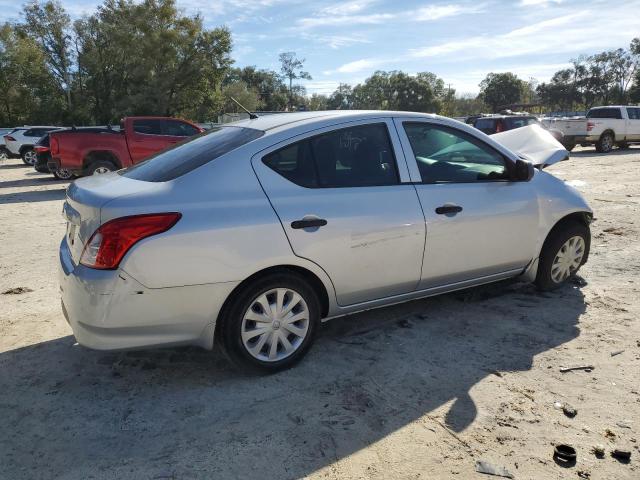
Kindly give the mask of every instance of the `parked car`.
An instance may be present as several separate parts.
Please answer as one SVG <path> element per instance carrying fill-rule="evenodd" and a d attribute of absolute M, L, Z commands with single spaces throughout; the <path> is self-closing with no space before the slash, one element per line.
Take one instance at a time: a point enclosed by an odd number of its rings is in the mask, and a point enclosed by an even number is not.
<path fill-rule="evenodd" d="M 12 156 L 10 152 L 7 148 L 5 143 L 4 136 L 8 134 L 14 130 L 13 128 L 0 128 L 0 161 L 5 160 Z"/>
<path fill-rule="evenodd" d="M 524 127 L 530 125 L 539 125 L 549 130 L 556 140 L 564 144 L 562 132 L 556 129 L 550 129 L 541 123 L 538 118 L 532 115 L 492 115 L 490 116 L 481 116 L 474 119 L 472 125 L 476 128 L 489 135 L 513 129 Z"/>
<path fill-rule="evenodd" d="M 616 145 L 623 149 L 634 143 L 640 143 L 640 106 L 603 106 L 591 108 L 585 118 L 573 118 L 549 119 L 545 122 L 549 127 L 562 131 L 566 142 L 571 146 L 578 144 L 585 146 L 595 145 L 597 152 L 610 152 Z"/>
<path fill-rule="evenodd" d="M 321 320 L 518 276 L 533 281 L 542 289 L 558 288 L 586 262 L 589 253 L 591 209 L 575 189 L 523 159 L 528 157 L 540 165 L 561 159 L 567 153 L 543 128 L 533 126 L 489 136 L 461 122 L 434 115 L 400 112 L 331 111 L 273 115 L 221 126 L 125 170 L 77 180 L 68 187 L 64 210 L 68 228 L 59 250 L 62 309 L 79 343 L 95 349 L 129 349 L 163 345 L 190 344 L 212 349 L 215 337 L 233 360 L 268 372 L 285 368 L 299 360 L 311 346 Z M 507 147 L 524 143 L 529 153 L 522 154 Z"/>
<path fill-rule="evenodd" d="M 50 147 L 52 157 L 49 163 L 50 170 L 66 169 L 76 176 L 82 176 L 105 173 L 133 165 L 160 151 L 176 144 L 191 136 L 199 134 L 205 130 L 185 120 L 163 117 L 126 117 L 122 122 L 119 130 L 108 128 L 82 129 L 69 129 L 51 134 Z"/>
<path fill-rule="evenodd" d="M 48 164 L 51 158 L 50 149 L 50 133 L 47 133 L 38 141 L 34 147 L 37 157 L 34 167 L 35 170 L 40 173 L 51 173 L 56 179 L 63 180 L 69 180 L 75 177 L 69 170 L 64 169 L 50 170 Z"/>
<path fill-rule="evenodd" d="M 32 166 L 36 160 L 36 153 L 33 147 L 46 133 L 60 127 L 48 126 L 32 126 L 16 128 L 4 136 L 6 147 L 12 155 L 20 156 L 25 164 Z"/>

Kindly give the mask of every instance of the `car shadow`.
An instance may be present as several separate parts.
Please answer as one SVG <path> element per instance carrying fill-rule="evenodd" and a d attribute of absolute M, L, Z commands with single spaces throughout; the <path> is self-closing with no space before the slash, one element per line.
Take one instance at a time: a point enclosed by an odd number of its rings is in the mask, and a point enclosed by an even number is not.
<path fill-rule="evenodd" d="M 42 174 L 37 174 L 40 176 L 37 178 L 16 180 L 4 181 L 0 181 L 0 188 L 17 188 L 33 186 L 66 185 L 71 182 L 67 180 L 56 180 L 53 176 Z"/>
<path fill-rule="evenodd" d="M 530 370 L 534 356 L 578 337 L 578 319 L 585 310 L 584 296 L 576 284 L 552 293 L 539 293 L 529 284 L 506 282 L 361 313 L 323 324 L 320 336 L 307 358 L 292 370 L 264 377 L 232 369 L 220 353 L 184 348 L 114 353 L 91 351 L 76 345 L 70 336 L 0 353 L 0 404 L 3 414 L 3 434 L 0 438 L 0 478 L 16 478 L 38 476 L 76 478 L 109 475 L 115 478 L 256 478 L 300 478 L 361 450 L 438 409 L 451 404 L 440 424 L 427 422 L 436 436 L 466 430 L 486 406 L 476 404 L 469 392 L 474 385 L 496 372 Z"/>
<path fill-rule="evenodd" d="M 33 168 L 32 166 L 22 163 L 6 163 L 0 162 L 0 170 L 16 169 L 21 168 Z"/>
<path fill-rule="evenodd" d="M 630 147 L 626 149 L 615 149 L 609 152 L 605 153 L 601 153 L 596 151 L 595 149 L 591 150 L 587 150 L 573 151 L 570 153 L 570 157 L 591 157 L 614 156 L 620 156 L 635 155 L 640 153 L 640 149 L 634 149 Z"/>
<path fill-rule="evenodd" d="M 7 194 L 0 194 L 0 204 L 26 203 L 50 201 L 63 200 L 65 197 L 66 188 L 62 188 L 60 189 L 38 190 L 23 192 L 18 192 Z"/>

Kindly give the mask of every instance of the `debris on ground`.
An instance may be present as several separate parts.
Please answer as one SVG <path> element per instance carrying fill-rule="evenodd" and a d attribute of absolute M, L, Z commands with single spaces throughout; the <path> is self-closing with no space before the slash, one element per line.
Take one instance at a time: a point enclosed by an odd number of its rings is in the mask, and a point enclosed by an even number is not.
<path fill-rule="evenodd" d="M 604 458 L 605 452 L 605 448 L 602 444 L 597 444 L 592 447 L 591 452 L 598 458 Z"/>
<path fill-rule="evenodd" d="M 14 287 L 16 288 L 11 288 L 7 290 L 2 292 L 3 295 L 9 295 L 14 294 L 14 295 L 26 293 L 33 292 L 33 290 L 27 287 Z"/>
<path fill-rule="evenodd" d="M 620 350 L 616 351 L 610 353 L 611 357 L 613 357 L 623 353 L 626 350 Z"/>
<path fill-rule="evenodd" d="M 618 449 L 614 449 L 611 453 L 611 456 L 616 459 L 623 462 L 629 462 L 631 457 L 631 452 L 630 450 L 617 448 Z"/>
<path fill-rule="evenodd" d="M 404 319 L 403 319 L 396 323 L 402 328 L 413 328 L 414 324 L 413 323 L 410 319 L 406 318 Z"/>
<path fill-rule="evenodd" d="M 476 463 L 476 471 L 479 473 L 512 479 L 515 477 L 504 467 L 494 465 L 486 461 L 478 460 Z"/>
<path fill-rule="evenodd" d="M 621 428 L 631 429 L 631 425 L 630 422 L 626 421 L 620 421 L 616 422 L 616 425 Z"/>
<path fill-rule="evenodd" d="M 611 430 L 606 428 L 604 436 L 608 439 L 613 441 L 616 437 L 616 434 Z"/>
<path fill-rule="evenodd" d="M 562 409 L 564 413 L 567 417 L 572 418 L 576 416 L 577 414 L 577 409 L 576 409 L 572 406 L 568 404 L 564 404 L 562 408 Z"/>
<path fill-rule="evenodd" d="M 564 444 L 559 444 L 555 446 L 554 451 L 553 457 L 556 461 L 564 466 L 571 466 L 576 463 L 577 454 L 575 448 L 570 445 Z"/>
<path fill-rule="evenodd" d="M 591 477 L 591 476 L 590 472 L 582 470 L 579 470 L 577 473 L 578 477 L 584 479 L 590 479 Z"/>
<path fill-rule="evenodd" d="M 564 373 L 577 370 L 583 370 L 586 372 L 590 372 L 594 369 L 594 365 L 584 365 L 582 366 L 564 367 L 560 367 L 560 372 Z"/>

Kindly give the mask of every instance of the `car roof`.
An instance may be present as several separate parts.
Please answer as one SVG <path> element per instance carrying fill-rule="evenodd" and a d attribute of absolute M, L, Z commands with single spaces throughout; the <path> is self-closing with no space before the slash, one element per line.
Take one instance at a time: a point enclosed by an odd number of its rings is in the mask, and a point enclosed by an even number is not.
<path fill-rule="evenodd" d="M 379 110 L 331 110 L 327 111 L 298 112 L 274 114 L 259 116 L 255 119 L 242 120 L 225 124 L 231 126 L 250 128 L 264 131 L 268 133 L 286 126 L 297 126 L 308 125 L 316 123 L 325 123 L 329 120 L 340 121 L 350 121 L 365 120 L 369 118 L 398 117 L 438 118 L 438 115 L 415 112 L 406 112 Z"/>

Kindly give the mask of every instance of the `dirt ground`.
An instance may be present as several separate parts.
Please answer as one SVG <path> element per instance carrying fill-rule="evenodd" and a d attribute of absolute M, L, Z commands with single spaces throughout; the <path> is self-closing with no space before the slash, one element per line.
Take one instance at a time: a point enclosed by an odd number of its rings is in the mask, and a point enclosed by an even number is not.
<path fill-rule="evenodd" d="M 56 279 L 57 248 L 65 230 L 61 212 L 66 184 L 37 173 L 13 159 L 0 164 L 0 479 L 254 479 L 345 479 L 490 479 L 474 471 L 478 459 L 506 468 L 517 479 L 640 479 L 640 148 L 636 148 L 604 155 L 578 149 L 569 160 L 548 169 L 583 191 L 595 211 L 591 257 L 574 283 L 554 293 L 542 294 L 527 284 L 507 282 L 354 315 L 327 323 L 309 356 L 295 369 L 263 378 L 234 371 L 219 354 L 187 348 L 120 353 L 93 352 L 77 345 L 62 315 Z M 556 443 L 569 443 L 577 448 L 577 465 L 564 469 L 551 458 Z M 625 464 L 609 456 L 614 447 L 632 450 L 631 462 Z M 590 365 L 594 371 L 559 372 L 562 366 Z M 590 450 L 600 443 L 607 452 L 600 460 Z M 570 419 L 559 404 L 574 406 L 578 414 Z"/>

